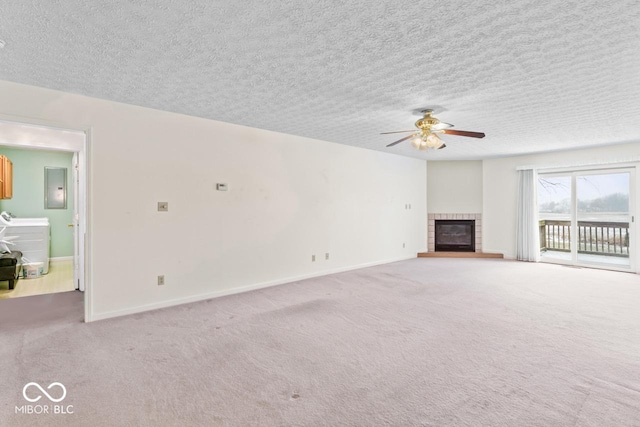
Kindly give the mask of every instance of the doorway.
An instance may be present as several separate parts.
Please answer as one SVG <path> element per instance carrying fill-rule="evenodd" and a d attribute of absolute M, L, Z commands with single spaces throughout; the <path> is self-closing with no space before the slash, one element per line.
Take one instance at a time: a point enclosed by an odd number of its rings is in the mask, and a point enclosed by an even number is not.
<path fill-rule="evenodd" d="M 625 271 L 632 271 L 636 255 L 632 249 L 633 238 L 634 214 L 633 188 L 635 180 L 635 168 L 617 168 L 545 173 L 539 173 L 538 178 L 538 202 L 541 261 Z"/>
<path fill-rule="evenodd" d="M 66 177 L 63 182 L 69 185 L 56 184 L 54 190 L 64 188 L 65 203 L 57 207 L 69 209 L 64 218 L 64 224 L 60 224 L 59 228 L 72 234 L 72 241 L 60 256 L 61 252 L 56 256 L 55 249 L 49 253 L 48 265 L 53 272 L 61 273 L 66 283 L 59 289 L 85 291 L 86 286 L 85 259 L 87 184 L 86 168 L 87 152 L 87 135 L 85 131 L 64 129 L 47 125 L 24 123 L 0 119 L 0 146 L 6 147 L 6 151 L 16 153 L 34 153 L 35 157 L 64 158 L 67 163 L 54 168 L 48 167 L 38 168 L 38 178 L 45 183 L 40 192 L 44 191 L 44 198 L 34 195 L 34 203 L 43 205 L 49 211 L 43 211 L 43 217 L 58 217 L 63 209 L 51 209 L 56 207 L 47 196 L 51 197 L 51 189 L 47 190 L 46 185 L 47 170 L 49 170 L 52 179 L 63 169 Z M 55 287 L 43 288 L 46 292 L 55 292 Z M 18 283 L 24 280 L 23 287 L 28 285 L 29 280 L 19 279 Z M 71 206 L 66 205 L 66 198 L 73 201 Z M 35 284 L 41 278 L 36 278 L 30 284 Z M 47 278 L 54 281 L 58 279 L 52 276 Z M 25 294 L 33 294 L 33 289 Z M 85 319 L 87 312 L 87 308 L 85 303 Z"/>

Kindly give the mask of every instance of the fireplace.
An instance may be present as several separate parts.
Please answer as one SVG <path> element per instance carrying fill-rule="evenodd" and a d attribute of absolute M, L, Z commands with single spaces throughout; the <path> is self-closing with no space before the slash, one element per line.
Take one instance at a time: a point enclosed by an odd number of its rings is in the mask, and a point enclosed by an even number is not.
<path fill-rule="evenodd" d="M 452 219 L 450 220 L 435 220 L 435 231 L 434 235 L 435 241 L 435 251 L 470 252 L 475 252 L 475 220 Z"/>

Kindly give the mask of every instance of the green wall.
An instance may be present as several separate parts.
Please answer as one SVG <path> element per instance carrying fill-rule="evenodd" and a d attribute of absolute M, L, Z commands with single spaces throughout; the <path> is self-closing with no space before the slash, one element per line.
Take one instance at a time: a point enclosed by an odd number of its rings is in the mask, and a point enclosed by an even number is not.
<path fill-rule="evenodd" d="M 74 247 L 73 240 L 73 228 L 67 225 L 72 223 L 73 213 L 72 161 L 73 153 L 66 152 L 19 149 L 0 146 L 0 154 L 7 156 L 13 163 L 13 198 L 0 200 L 0 211 L 11 212 L 14 216 L 23 218 L 48 217 L 51 228 L 51 239 L 50 258 L 73 256 Z M 44 166 L 67 168 L 67 209 L 44 209 Z"/>

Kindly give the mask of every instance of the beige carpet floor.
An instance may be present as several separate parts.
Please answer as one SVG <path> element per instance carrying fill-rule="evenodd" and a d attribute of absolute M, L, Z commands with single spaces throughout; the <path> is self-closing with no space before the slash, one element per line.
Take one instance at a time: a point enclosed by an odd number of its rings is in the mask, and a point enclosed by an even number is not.
<path fill-rule="evenodd" d="M 80 292 L 0 301 L 0 426 L 560 426 L 640 426 L 640 277 L 631 274 L 502 260 L 424 258 L 378 266 L 187 305 L 83 325 Z M 56 381 L 65 385 L 68 394 L 60 404 L 73 406 L 73 414 L 15 414 L 15 407 L 27 404 L 22 388 L 33 380 L 44 387 Z M 29 396 L 43 395 L 38 404 L 54 405 L 39 391 L 31 387 Z M 49 390 L 54 398 L 61 395 L 58 386 Z"/>

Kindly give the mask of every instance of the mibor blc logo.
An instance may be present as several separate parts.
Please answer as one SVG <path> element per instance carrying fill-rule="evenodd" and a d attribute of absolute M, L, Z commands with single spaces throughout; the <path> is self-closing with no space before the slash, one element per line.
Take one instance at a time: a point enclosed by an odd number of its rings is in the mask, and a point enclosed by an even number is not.
<path fill-rule="evenodd" d="M 48 404 L 44 399 L 40 404 L 34 405 L 29 404 L 15 407 L 15 414 L 33 415 L 48 414 L 60 415 L 73 414 L 73 405 L 64 405 L 58 404 L 66 398 L 67 394 L 66 386 L 59 382 L 54 382 L 48 385 L 46 389 L 36 382 L 29 382 L 23 388 L 22 393 L 25 400 L 32 403 L 38 402 L 44 397 L 55 404 Z"/>

